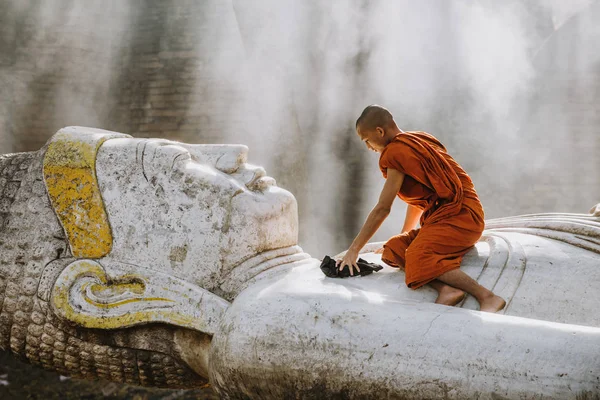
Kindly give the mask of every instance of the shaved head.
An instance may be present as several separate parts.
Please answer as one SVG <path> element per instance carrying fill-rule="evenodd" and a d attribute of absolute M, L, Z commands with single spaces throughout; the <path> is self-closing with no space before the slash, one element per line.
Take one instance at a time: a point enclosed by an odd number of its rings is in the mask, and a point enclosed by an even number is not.
<path fill-rule="evenodd" d="M 385 128 L 390 127 L 394 122 L 392 114 L 385 108 L 381 106 L 377 105 L 370 105 L 365 108 L 356 122 L 356 128 L 360 127 L 365 130 L 372 130 L 378 127 Z"/>
<path fill-rule="evenodd" d="M 356 133 L 369 149 L 381 153 L 384 149 L 395 137 L 403 132 L 397 126 L 391 113 L 384 107 L 377 105 L 370 105 L 364 109 L 356 123 Z"/>

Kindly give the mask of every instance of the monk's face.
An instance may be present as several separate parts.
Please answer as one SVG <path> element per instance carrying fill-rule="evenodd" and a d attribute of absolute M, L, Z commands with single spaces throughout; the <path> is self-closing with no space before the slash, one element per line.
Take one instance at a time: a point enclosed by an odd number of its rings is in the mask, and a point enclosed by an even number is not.
<path fill-rule="evenodd" d="M 387 143 L 384 129 L 380 127 L 377 127 L 373 129 L 367 129 L 359 125 L 357 128 L 357 133 L 360 138 L 367 147 L 368 149 L 376 152 L 381 153 L 388 143 Z"/>

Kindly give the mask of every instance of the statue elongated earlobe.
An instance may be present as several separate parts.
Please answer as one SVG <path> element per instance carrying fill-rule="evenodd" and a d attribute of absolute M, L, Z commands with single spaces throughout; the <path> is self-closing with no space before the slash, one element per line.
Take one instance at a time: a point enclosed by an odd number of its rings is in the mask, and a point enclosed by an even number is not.
<path fill-rule="evenodd" d="M 60 317 L 83 327 L 101 329 L 118 329 L 148 323 L 161 322 L 195 330 L 213 335 L 222 316 L 229 306 L 227 301 L 201 288 L 169 275 L 137 266 L 119 263 L 110 263 L 105 267 L 96 261 L 83 259 L 74 261 L 64 268 L 53 285 L 49 299 L 55 313 Z"/>

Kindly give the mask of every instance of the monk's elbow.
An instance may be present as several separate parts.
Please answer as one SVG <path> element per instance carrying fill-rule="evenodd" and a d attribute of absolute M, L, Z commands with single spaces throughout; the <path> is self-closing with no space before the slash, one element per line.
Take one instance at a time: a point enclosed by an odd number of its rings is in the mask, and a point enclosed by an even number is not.
<path fill-rule="evenodd" d="M 390 206 L 382 205 L 377 205 L 374 209 L 374 211 L 376 214 L 385 218 L 386 217 L 390 214 L 391 210 L 391 208 Z"/>

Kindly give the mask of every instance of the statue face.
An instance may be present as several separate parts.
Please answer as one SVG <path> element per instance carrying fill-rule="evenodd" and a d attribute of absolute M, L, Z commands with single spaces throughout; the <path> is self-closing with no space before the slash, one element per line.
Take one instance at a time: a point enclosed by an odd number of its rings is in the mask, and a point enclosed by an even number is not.
<path fill-rule="evenodd" d="M 297 206 L 294 197 L 288 192 L 275 186 L 275 181 L 266 175 L 263 169 L 246 163 L 248 147 L 236 145 L 192 145 L 164 140 L 119 138 L 107 140 L 100 148 L 96 158 L 96 174 L 113 236 L 112 249 L 107 257 L 157 270 L 183 279 L 209 290 L 217 286 L 236 265 L 257 254 L 268 250 L 295 245 L 297 241 Z"/>

